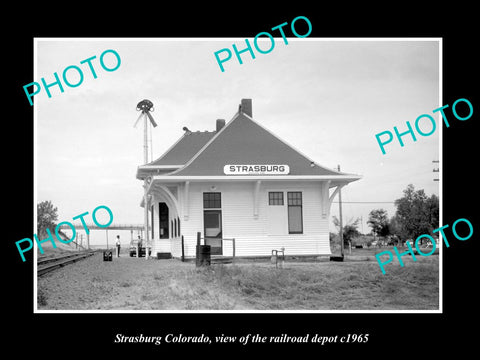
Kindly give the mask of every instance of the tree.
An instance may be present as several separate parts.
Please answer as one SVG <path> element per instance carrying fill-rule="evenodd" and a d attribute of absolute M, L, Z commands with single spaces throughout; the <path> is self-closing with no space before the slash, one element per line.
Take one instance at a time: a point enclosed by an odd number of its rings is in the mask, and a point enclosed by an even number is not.
<path fill-rule="evenodd" d="M 344 226 L 343 232 L 344 244 L 352 243 L 352 240 L 357 237 L 361 235 L 357 228 L 358 225 L 346 224 L 348 225 Z"/>
<path fill-rule="evenodd" d="M 369 213 L 369 217 L 367 222 L 372 229 L 374 236 L 385 236 L 389 234 L 388 222 L 388 218 L 387 211 L 383 209 L 374 209 Z"/>
<path fill-rule="evenodd" d="M 56 222 L 58 218 L 57 209 L 50 201 L 44 201 L 37 204 L 37 235 L 41 238 L 48 236 L 47 235 L 46 231 L 47 227 L 51 232 L 57 226 Z"/>
<path fill-rule="evenodd" d="M 420 235 L 430 233 L 439 226 L 439 201 L 436 195 L 427 196 L 423 189 L 416 191 L 413 185 L 409 184 L 405 190 L 403 191 L 404 195 L 402 198 L 395 200 L 396 211 L 395 218 L 399 229 L 403 236 L 403 238 L 410 238 L 414 241 Z"/>
<path fill-rule="evenodd" d="M 408 235 L 402 226 L 396 214 L 390 220 L 389 225 L 390 233 L 395 236 L 397 240 L 401 241 L 403 240 L 404 241 L 408 239 Z"/>
<path fill-rule="evenodd" d="M 359 222 L 360 222 L 360 218 L 355 219 L 355 221 L 352 217 L 347 223 L 347 224 L 343 226 L 343 234 L 344 246 L 348 246 L 348 245 L 353 239 L 361 234 L 358 230 Z M 339 231 L 340 228 L 340 223 L 339 219 L 335 216 L 331 218 L 333 223 Z"/>
<path fill-rule="evenodd" d="M 433 229 L 437 229 L 439 226 L 439 198 L 434 194 L 432 194 L 427 200 L 426 205 L 425 203 L 428 220 L 432 228 Z"/>

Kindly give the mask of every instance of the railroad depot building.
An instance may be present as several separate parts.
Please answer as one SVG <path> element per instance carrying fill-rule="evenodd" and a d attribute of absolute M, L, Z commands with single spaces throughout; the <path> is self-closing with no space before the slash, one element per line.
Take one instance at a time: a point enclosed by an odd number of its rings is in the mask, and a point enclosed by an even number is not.
<path fill-rule="evenodd" d="M 319 165 L 285 142 L 253 119 L 251 99 L 242 99 L 238 111 L 229 122 L 217 119 L 215 131 L 190 131 L 185 127 L 183 136 L 160 157 L 149 163 L 138 167 L 136 177 L 140 180 L 145 180 L 147 205 L 143 199 L 140 206 L 148 206 L 149 243 L 152 247 L 152 255 L 182 257 L 182 236 L 184 238 L 184 257 L 196 257 L 197 232 L 202 233 L 202 244 L 211 245 L 211 255 L 231 256 L 233 251 L 231 238 L 235 238 L 235 255 L 240 257 L 257 256 L 270 256 L 273 249 L 285 248 L 285 255 L 330 255 L 329 230 L 329 214 L 333 199 L 341 188 L 351 182 L 360 179 L 360 176 L 336 171 Z"/>

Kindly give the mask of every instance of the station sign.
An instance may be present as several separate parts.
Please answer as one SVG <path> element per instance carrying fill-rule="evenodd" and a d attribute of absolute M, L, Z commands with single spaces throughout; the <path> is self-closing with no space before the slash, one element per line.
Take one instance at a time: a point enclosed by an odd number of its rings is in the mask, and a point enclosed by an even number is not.
<path fill-rule="evenodd" d="M 290 170 L 289 165 L 257 164 L 242 164 L 238 165 L 228 164 L 224 166 L 224 174 L 229 175 L 285 175 L 289 174 Z"/>

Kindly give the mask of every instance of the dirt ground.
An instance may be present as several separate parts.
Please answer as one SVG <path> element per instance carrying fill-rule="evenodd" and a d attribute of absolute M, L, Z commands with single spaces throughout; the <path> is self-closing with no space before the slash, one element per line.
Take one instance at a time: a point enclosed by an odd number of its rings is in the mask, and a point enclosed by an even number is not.
<path fill-rule="evenodd" d="M 61 268 L 38 278 L 37 296 L 38 310 L 255 310 L 379 310 L 411 310 L 438 309 L 438 256 L 420 258 L 415 262 L 405 258 L 405 267 L 393 263 L 388 265 L 387 274 L 382 274 L 377 263 L 372 261 L 354 262 L 286 262 L 284 268 L 278 269 L 269 262 L 242 263 L 196 268 L 194 262 L 182 262 L 178 260 L 139 259 L 125 255 L 118 258 L 114 257 L 112 262 L 104 262 L 102 252 L 86 259 Z"/>

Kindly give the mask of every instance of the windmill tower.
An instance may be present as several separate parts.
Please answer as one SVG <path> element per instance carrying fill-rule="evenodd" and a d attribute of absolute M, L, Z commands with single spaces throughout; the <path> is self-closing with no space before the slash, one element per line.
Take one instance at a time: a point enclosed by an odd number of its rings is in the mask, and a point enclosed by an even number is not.
<path fill-rule="evenodd" d="M 137 105 L 136 110 L 141 112 L 139 116 L 134 125 L 135 128 L 142 117 L 144 118 L 144 163 L 147 164 L 148 162 L 148 125 L 147 118 L 154 127 L 158 126 L 150 113 L 154 111 L 153 103 L 147 99 L 140 101 Z M 147 178 L 145 178 L 144 183 L 144 214 L 145 254 L 145 259 L 149 259 L 149 254 L 148 247 L 149 243 L 148 239 L 149 235 L 148 228 L 148 194 L 147 192 L 149 183 Z"/>
<path fill-rule="evenodd" d="M 153 127 L 157 127 L 157 124 L 150 113 L 154 111 L 153 103 L 147 99 L 140 101 L 137 105 L 136 110 L 141 112 L 139 116 L 134 125 L 135 129 L 142 116 L 144 119 L 144 160 L 145 164 L 148 163 L 148 133 L 147 129 L 148 129 L 147 117 Z"/>

